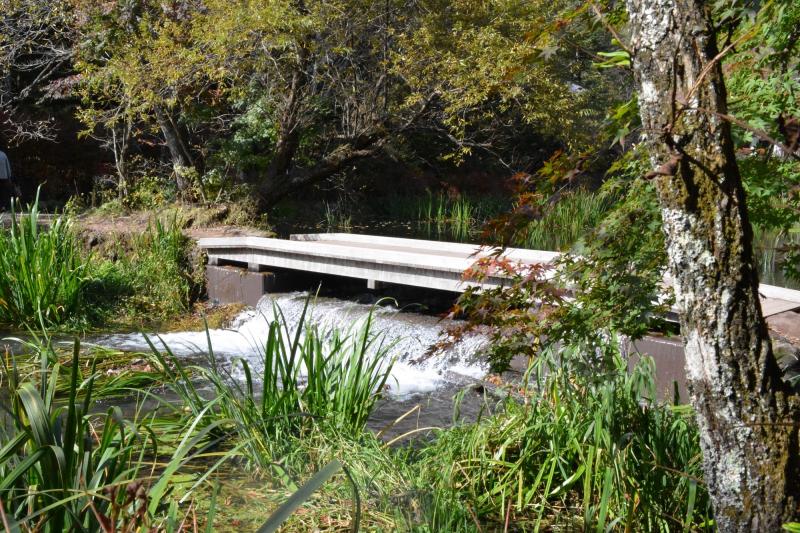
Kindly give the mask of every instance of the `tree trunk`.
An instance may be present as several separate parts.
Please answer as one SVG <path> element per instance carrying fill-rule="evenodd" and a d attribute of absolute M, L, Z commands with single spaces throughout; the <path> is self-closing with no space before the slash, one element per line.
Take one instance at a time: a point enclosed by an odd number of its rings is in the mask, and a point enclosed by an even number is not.
<path fill-rule="evenodd" d="M 180 133 L 173 122 L 161 108 L 157 106 L 154 110 L 157 122 L 161 130 L 172 160 L 176 183 L 179 195 L 184 196 L 191 184 L 191 176 L 193 169 L 193 162 L 185 147 L 185 143 L 182 141 Z"/>
<path fill-rule="evenodd" d="M 782 524 L 797 516 L 800 491 L 800 450 L 798 446 L 800 403 L 782 377 L 773 353 L 759 302 L 757 273 L 752 250 L 752 231 L 747 215 L 744 191 L 735 157 L 729 124 L 720 116 L 726 114 L 726 94 L 709 4 L 699 0 L 627 0 L 632 32 L 633 67 L 639 90 L 640 112 L 657 184 L 671 272 L 675 289 L 685 347 L 687 378 L 700 430 L 706 479 L 719 531 L 779 531 Z"/>
<path fill-rule="evenodd" d="M 268 209 L 289 195 L 321 182 L 356 162 L 375 155 L 381 150 L 388 138 L 383 135 L 361 136 L 348 143 L 341 145 L 321 158 L 316 164 L 308 168 L 294 168 L 285 175 L 282 181 L 274 183 L 272 188 L 262 195 L 260 207 L 264 209 Z"/>
<path fill-rule="evenodd" d="M 120 199 L 126 198 L 129 193 L 128 186 L 127 159 L 131 134 L 131 123 L 128 118 L 119 129 L 116 125 L 111 126 L 111 139 L 110 143 L 114 157 L 115 165 L 118 177 L 118 195 Z"/>
<path fill-rule="evenodd" d="M 290 181 L 289 176 L 293 169 L 294 159 L 300 144 L 303 125 L 303 112 L 308 90 L 308 71 L 310 65 L 308 48 L 300 44 L 297 51 L 296 64 L 292 73 L 292 77 L 278 121 L 278 134 L 272 158 L 264 176 L 262 176 L 257 188 L 259 207 L 265 209 L 274 204 L 277 191 L 283 187 Z M 301 2 L 300 9 L 304 9 Z"/>

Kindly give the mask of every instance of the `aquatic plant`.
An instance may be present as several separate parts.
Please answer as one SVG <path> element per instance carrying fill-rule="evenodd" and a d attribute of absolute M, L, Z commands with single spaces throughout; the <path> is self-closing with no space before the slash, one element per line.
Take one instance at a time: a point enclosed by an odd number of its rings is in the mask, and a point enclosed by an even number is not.
<path fill-rule="evenodd" d="M 628 373 L 627 362 L 618 355 L 606 372 L 584 373 L 570 363 L 571 359 L 591 357 L 573 347 L 558 354 L 551 352 L 542 356 L 531 369 L 531 386 L 524 392 L 523 401 L 509 398 L 498 412 L 476 423 L 442 432 L 435 443 L 421 452 L 419 486 L 429 488 L 429 497 L 438 503 L 430 508 L 439 511 L 430 517 L 438 521 L 471 514 L 482 523 L 514 524 L 519 528 L 545 529 L 560 528 L 602 531 L 617 527 L 629 531 L 664 531 L 712 528 L 708 498 L 703 482 L 698 434 L 689 406 L 661 404 L 656 400 L 653 361 L 645 357 Z M 449 507 L 458 511 L 442 512 Z"/>
<path fill-rule="evenodd" d="M 532 249 L 560 251 L 569 249 L 590 231 L 598 226 L 604 217 L 614 205 L 616 199 L 612 195 L 578 190 L 563 195 L 555 202 L 544 207 L 541 218 L 531 221 L 525 229 L 517 245 Z"/>
<path fill-rule="evenodd" d="M 345 332 L 334 329 L 325 331 L 307 320 L 308 300 L 294 331 L 276 304 L 264 347 L 261 373 L 256 375 L 250 361 L 236 358 L 228 368 L 216 358 L 209 338 L 207 365 L 185 367 L 162 341 L 163 353 L 148 339 L 154 355 L 160 359 L 169 379 L 169 385 L 195 416 L 208 407 L 206 396 L 187 375 L 189 371 L 213 392 L 214 407 L 206 418 L 206 422 L 218 419 L 230 420 L 235 429 L 229 433 L 240 443 L 249 462 L 256 467 L 269 468 L 296 436 L 313 426 L 356 438 L 363 430 L 368 417 L 387 383 L 393 363 L 389 353 L 392 346 L 372 331 L 372 313 Z M 237 379 L 231 374 L 234 368 L 242 369 L 243 379 Z"/>
<path fill-rule="evenodd" d="M 331 204 L 325 201 L 325 219 L 324 226 L 328 232 L 337 231 L 348 233 L 352 230 L 352 215 L 344 213 L 344 209 L 341 203 Z"/>
<path fill-rule="evenodd" d="M 122 351 L 94 345 L 83 344 L 79 355 L 78 366 L 78 380 L 82 383 L 91 377 L 93 381 L 92 398 L 107 398 L 127 394 L 131 391 L 161 384 L 162 373 L 150 354 Z M 35 381 L 42 372 L 41 364 L 42 358 L 46 358 L 50 366 L 57 364 L 62 368 L 72 368 L 72 346 L 67 343 L 55 343 L 47 331 L 38 332 L 30 329 L 25 338 L 8 337 L 0 340 L 15 344 L 14 368 L 18 382 Z M 70 385 L 68 379 L 57 379 L 54 385 L 56 398 L 60 400 L 69 397 Z"/>
<path fill-rule="evenodd" d="M 155 464 L 145 460 L 143 453 L 150 447 L 155 451 L 155 441 L 137 423 L 125 422 L 118 407 L 109 408 L 105 415 L 92 415 L 94 375 L 83 381 L 79 379 L 79 345 L 76 340 L 68 373 L 68 396 L 65 404 L 56 401 L 56 389 L 64 369 L 59 362 L 51 365 L 46 356 L 42 358 L 38 383 L 33 380 L 20 381 L 13 360 L 3 362 L 2 373 L 9 388 L 9 427 L 0 424 L 3 445 L 0 449 L 0 502 L 3 507 L 3 523 L 10 529 L 28 528 L 53 533 L 70 530 L 104 531 L 107 520 L 126 522 L 135 527 L 144 522 L 146 515 L 146 491 L 138 479 L 151 474 Z"/>
<path fill-rule="evenodd" d="M 0 323 L 18 326 L 58 325 L 76 318 L 80 313 L 83 292 L 87 279 L 87 265 L 79 251 L 69 217 L 57 216 L 45 224 L 39 222 L 38 193 L 36 199 L 26 212 L 17 214 L 16 208 L 12 203 L 11 226 L 7 231 L 0 230 L 0 317 Z"/>
<path fill-rule="evenodd" d="M 36 531 L 56 533 L 63 531 L 95 532 L 149 530 L 172 532 L 184 530 L 181 525 L 190 510 L 181 509 L 179 503 L 191 499 L 194 490 L 235 453 L 207 454 L 218 442 L 207 437 L 224 421 L 200 424 L 209 406 L 192 419 L 176 416 L 180 409 L 136 388 L 138 381 L 101 381 L 98 360 L 92 360 L 87 378 L 83 374 L 80 343 L 75 340 L 69 364 L 63 364 L 46 335 L 28 342 L 39 362 L 37 371 L 24 373 L 22 357 L 7 353 L 0 363 L 0 383 L 4 388 L 0 421 L 0 522 L 7 531 Z M 97 397 L 121 392 L 126 385 L 132 386 L 126 391 L 146 396 L 160 403 L 172 415 L 165 419 L 157 419 L 157 409 L 143 416 L 141 406 L 137 403 L 133 418 L 127 418 L 118 406 L 110 406 L 102 413 L 96 401 Z M 204 470 L 199 473 L 188 468 L 191 461 L 204 459 Z M 173 494 L 175 487 L 182 483 L 179 498 Z"/>
<path fill-rule="evenodd" d="M 449 198 L 443 194 L 434 195 L 429 192 L 426 196 L 418 201 L 417 217 L 419 221 L 443 225 L 448 224 L 465 227 L 472 230 L 480 217 L 481 203 L 461 195 L 453 198 Z"/>

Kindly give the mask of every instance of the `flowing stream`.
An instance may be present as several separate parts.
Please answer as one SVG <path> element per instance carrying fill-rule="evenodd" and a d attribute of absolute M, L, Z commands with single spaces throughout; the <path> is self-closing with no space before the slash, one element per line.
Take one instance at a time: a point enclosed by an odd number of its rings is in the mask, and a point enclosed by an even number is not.
<path fill-rule="evenodd" d="M 419 404 L 414 414 L 386 433 L 391 435 L 425 426 L 444 426 L 453 422 L 453 398 L 462 389 L 482 378 L 488 370 L 480 355 L 487 341 L 479 336 L 467 336 L 451 347 L 431 353 L 431 347 L 441 340 L 441 334 L 453 323 L 433 316 L 399 310 L 391 305 L 373 306 L 340 299 L 316 297 L 311 303 L 307 317 L 324 331 L 334 327 L 342 331 L 355 327 L 373 310 L 372 332 L 383 335 L 385 343 L 393 344 L 389 355 L 396 359 L 387 384 L 389 390 L 386 398 L 380 402 L 370 422 L 372 428 L 381 429 Z M 201 364 L 206 360 L 209 339 L 217 359 L 232 362 L 236 358 L 244 358 L 255 370 L 263 368 L 263 347 L 267 339 L 269 321 L 273 320 L 275 305 L 281 310 L 291 331 L 296 330 L 309 294 L 297 292 L 265 295 L 255 309 L 245 310 L 235 319 L 229 329 L 216 329 L 205 332 L 174 332 L 159 334 L 160 339 L 179 357 Z M 143 334 L 110 334 L 91 339 L 96 344 L 128 351 L 150 351 Z M 459 411 L 462 417 L 473 418 L 481 408 L 484 400 L 476 394 L 466 396 Z M 161 348 L 159 338 L 150 336 L 157 347 Z"/>

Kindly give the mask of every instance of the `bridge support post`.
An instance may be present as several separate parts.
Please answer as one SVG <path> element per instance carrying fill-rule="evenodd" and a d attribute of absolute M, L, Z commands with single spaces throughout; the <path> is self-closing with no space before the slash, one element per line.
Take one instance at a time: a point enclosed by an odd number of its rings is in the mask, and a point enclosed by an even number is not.
<path fill-rule="evenodd" d="M 275 274 L 270 272 L 252 272 L 239 267 L 227 266 L 215 266 L 211 265 L 206 268 L 207 289 L 209 300 L 215 303 L 242 303 L 255 307 L 258 302 L 263 295 L 273 290 L 275 286 Z"/>
<path fill-rule="evenodd" d="M 386 286 L 387 285 L 383 282 L 376 280 L 372 279 L 368 279 L 367 282 L 367 288 L 370 290 L 375 290 L 380 289 Z"/>

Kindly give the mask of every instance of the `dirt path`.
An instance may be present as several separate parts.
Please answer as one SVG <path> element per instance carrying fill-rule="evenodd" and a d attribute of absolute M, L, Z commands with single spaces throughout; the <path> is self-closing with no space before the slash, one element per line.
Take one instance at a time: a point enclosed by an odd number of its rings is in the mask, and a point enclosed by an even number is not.
<path fill-rule="evenodd" d="M 167 223 L 174 218 L 181 224 L 184 234 L 195 240 L 206 237 L 259 236 L 267 237 L 273 235 L 268 230 L 226 223 L 227 207 L 223 207 L 201 210 L 196 208 L 183 212 L 177 213 L 173 211 L 161 212 L 139 212 L 123 215 L 90 214 L 77 217 L 76 222 L 79 231 L 85 235 L 108 236 L 113 235 L 138 234 L 146 231 L 155 218 Z"/>

